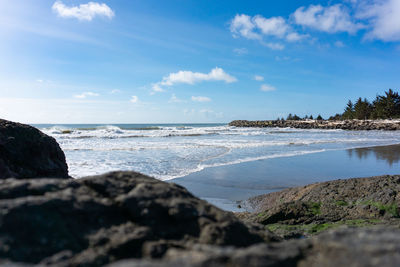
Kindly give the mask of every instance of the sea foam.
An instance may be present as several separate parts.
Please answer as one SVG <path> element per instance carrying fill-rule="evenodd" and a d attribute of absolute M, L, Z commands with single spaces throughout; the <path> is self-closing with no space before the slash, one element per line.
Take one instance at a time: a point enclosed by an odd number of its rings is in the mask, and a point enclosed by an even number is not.
<path fill-rule="evenodd" d="M 332 150 L 393 144 L 400 143 L 400 133 L 396 132 L 370 131 L 351 131 L 335 130 L 276 128 L 238 128 L 225 125 L 195 125 L 190 125 L 52 125 L 40 128 L 46 133 L 56 138 L 61 147 L 65 151 L 70 173 L 74 177 L 79 177 L 101 173 L 114 170 L 135 170 L 165 180 L 184 176 L 208 168 L 238 163 L 282 157 L 291 157 L 306 154 Z"/>

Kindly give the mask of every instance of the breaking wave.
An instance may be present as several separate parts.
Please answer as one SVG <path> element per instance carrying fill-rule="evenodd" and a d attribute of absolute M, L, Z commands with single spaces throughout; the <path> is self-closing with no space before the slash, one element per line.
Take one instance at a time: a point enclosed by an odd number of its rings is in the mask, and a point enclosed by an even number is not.
<path fill-rule="evenodd" d="M 207 124 L 201 125 L 155 125 L 144 124 L 140 125 L 48 125 L 39 127 L 44 132 L 54 137 L 59 143 L 65 152 L 71 175 L 75 177 L 97 174 L 113 170 L 135 170 L 164 180 L 184 176 L 208 168 L 238 163 L 282 157 L 289 157 L 331 150 L 394 144 L 400 143 L 400 133 L 396 132 L 368 131 L 351 131 L 335 130 L 276 128 L 238 128 L 220 124 L 216 125 Z"/>

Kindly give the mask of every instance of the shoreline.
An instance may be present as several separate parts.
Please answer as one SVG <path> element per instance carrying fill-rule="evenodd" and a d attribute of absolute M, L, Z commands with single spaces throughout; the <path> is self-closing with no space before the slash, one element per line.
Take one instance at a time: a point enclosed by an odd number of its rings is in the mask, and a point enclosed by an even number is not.
<path fill-rule="evenodd" d="M 348 179 L 356 177 L 367 177 L 391 174 L 391 175 L 400 174 L 400 166 L 396 163 L 400 162 L 400 143 L 395 145 L 379 146 L 327 151 L 288 157 L 275 158 L 207 168 L 183 177 L 168 180 L 168 182 L 176 183 L 185 187 L 195 195 L 223 209 L 236 212 L 252 210 L 250 206 L 246 206 L 246 202 L 249 198 L 294 187 L 340 179 Z M 238 205 L 243 206 L 238 209 Z"/>
<path fill-rule="evenodd" d="M 0 235 L 3 245 L 0 249 L 0 263 L 4 265 L 34 265 L 69 266 L 86 265 L 129 266 L 133 265 L 170 266 L 224 266 L 228 265 L 253 266 L 281 265 L 306 266 L 310 263 L 319 266 L 348 263 L 364 266 L 371 262 L 392 266 L 396 266 L 400 258 L 400 213 L 398 193 L 400 189 L 400 175 L 388 175 L 365 178 L 338 180 L 319 183 L 322 179 L 338 178 L 340 174 L 345 177 L 360 177 L 360 170 L 370 177 L 374 173 L 400 173 L 400 145 L 374 147 L 318 153 L 289 158 L 259 161 L 211 169 L 201 173 L 199 183 L 192 189 L 169 183 L 132 171 L 118 171 L 76 179 L 69 178 L 64 154 L 55 139 L 45 135 L 33 127 L 0 120 L 0 143 L 4 150 L 0 157 L 0 204 L 2 210 L 0 228 Z M 221 193 L 230 194 L 234 192 L 227 189 L 236 187 L 236 197 L 243 197 L 243 192 L 261 190 L 277 191 L 288 185 L 307 184 L 256 197 L 260 207 L 252 213 L 246 212 L 234 213 L 225 211 L 195 196 L 206 197 L 194 192 L 202 182 L 208 194 L 214 189 L 215 196 L 221 198 Z M 38 160 L 34 164 L 26 165 L 32 161 L 20 162 L 21 157 Z M 55 168 L 54 159 L 61 164 Z M 332 176 L 321 177 L 321 173 Z M 343 226 L 348 228 L 335 229 Z"/>
<path fill-rule="evenodd" d="M 312 129 L 330 129 L 353 130 L 382 130 L 391 131 L 400 130 L 400 120 L 337 120 L 333 121 L 325 120 L 268 120 L 258 121 L 238 120 L 234 120 L 228 124 L 229 126 L 242 127 L 254 127 L 263 128 L 267 127 L 274 128 L 272 127 L 283 128 Z"/>

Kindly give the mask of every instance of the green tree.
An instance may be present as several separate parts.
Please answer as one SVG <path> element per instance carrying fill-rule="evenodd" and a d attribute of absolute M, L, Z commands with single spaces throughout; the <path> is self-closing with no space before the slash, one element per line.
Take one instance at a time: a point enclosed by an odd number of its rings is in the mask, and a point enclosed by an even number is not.
<path fill-rule="evenodd" d="M 342 115 L 341 115 L 337 113 L 338 114 L 336 114 L 333 116 L 329 117 L 328 121 L 329 120 L 341 120 L 342 119 Z"/>
<path fill-rule="evenodd" d="M 345 119 L 354 119 L 354 106 L 351 100 L 349 100 L 347 104 L 344 112 L 342 116 L 344 120 Z"/>
<path fill-rule="evenodd" d="M 354 106 L 354 116 L 352 116 L 356 119 L 363 120 L 370 118 L 372 110 L 372 107 L 368 100 L 365 97 L 363 101 L 361 97 L 360 97 Z"/>
<path fill-rule="evenodd" d="M 393 91 L 394 90 L 390 89 L 382 96 L 378 95 L 374 101 L 373 104 L 373 108 L 372 117 L 375 118 L 385 119 L 390 118 L 399 117 L 400 115 L 400 97 L 398 93 Z"/>
<path fill-rule="evenodd" d="M 319 114 L 316 119 L 317 120 L 324 120 L 320 114 Z"/>
<path fill-rule="evenodd" d="M 293 117 L 293 120 L 301 120 L 301 118 L 295 114 Z"/>

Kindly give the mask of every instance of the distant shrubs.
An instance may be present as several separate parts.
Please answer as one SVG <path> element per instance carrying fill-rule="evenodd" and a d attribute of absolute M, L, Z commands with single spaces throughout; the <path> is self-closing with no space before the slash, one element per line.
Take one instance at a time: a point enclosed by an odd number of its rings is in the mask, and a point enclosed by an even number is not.
<path fill-rule="evenodd" d="M 291 113 L 287 116 L 286 120 L 314 120 L 313 115 L 308 116 L 307 114 L 306 116 L 302 118 L 295 114 L 293 116 Z M 320 115 L 318 115 L 316 119 L 317 120 L 323 120 L 322 116 Z M 283 121 L 283 118 L 282 119 Z"/>
<path fill-rule="evenodd" d="M 295 114 L 293 116 L 291 113 L 287 116 L 286 120 L 301 120 L 301 118 Z"/>

